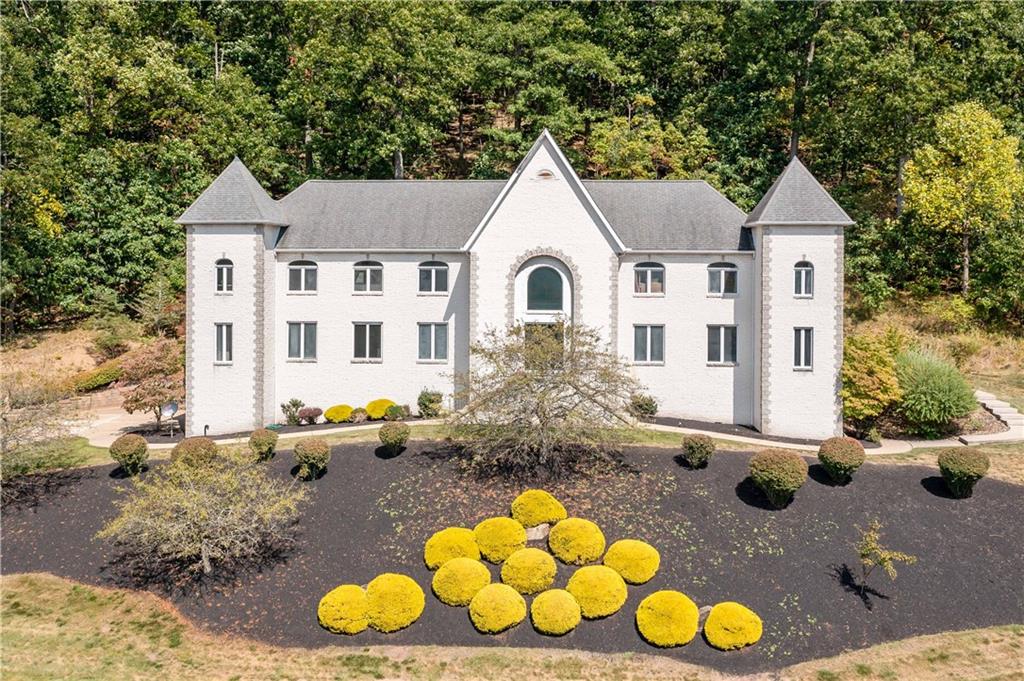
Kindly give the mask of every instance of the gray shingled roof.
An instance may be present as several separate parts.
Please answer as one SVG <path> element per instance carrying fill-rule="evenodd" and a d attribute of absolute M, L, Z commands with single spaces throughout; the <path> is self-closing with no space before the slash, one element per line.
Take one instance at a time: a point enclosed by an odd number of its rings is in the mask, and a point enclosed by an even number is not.
<path fill-rule="evenodd" d="M 763 224 L 818 224 L 851 225 L 855 223 L 818 182 L 795 155 L 785 169 L 747 218 L 746 225 Z"/>
<path fill-rule="evenodd" d="M 238 157 L 233 160 L 223 171 L 176 221 L 181 224 L 197 224 L 242 223 L 283 225 L 287 223 L 279 204 L 271 198 Z"/>

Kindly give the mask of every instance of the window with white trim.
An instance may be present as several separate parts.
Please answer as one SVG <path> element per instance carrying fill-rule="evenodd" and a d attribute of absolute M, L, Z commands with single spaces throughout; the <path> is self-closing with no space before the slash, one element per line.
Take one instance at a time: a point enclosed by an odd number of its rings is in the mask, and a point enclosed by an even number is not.
<path fill-rule="evenodd" d="M 309 261 L 294 261 L 289 264 L 289 279 L 288 290 L 291 292 L 313 292 L 317 291 L 317 267 L 316 263 Z"/>
<path fill-rule="evenodd" d="M 216 352 L 215 357 L 215 362 L 219 364 L 228 364 L 232 363 L 233 350 L 232 323 L 215 323 Z"/>
<path fill-rule="evenodd" d="M 813 367 L 813 328 L 797 327 L 794 330 L 794 370 L 811 370 Z"/>
<path fill-rule="evenodd" d="M 634 325 L 634 363 L 664 363 L 664 325 Z"/>
<path fill-rule="evenodd" d="M 737 327 L 733 325 L 710 325 L 706 328 L 708 332 L 707 361 L 711 364 L 721 364 L 726 365 L 737 364 Z"/>
<path fill-rule="evenodd" d="M 634 293 L 637 295 L 663 295 L 665 291 L 664 287 L 665 281 L 665 269 L 662 264 L 654 262 L 643 262 L 634 266 Z"/>
<path fill-rule="evenodd" d="M 799 261 L 794 267 L 794 293 L 795 297 L 804 297 L 808 298 L 813 297 L 813 287 L 814 281 L 813 277 L 814 271 L 813 264 L 806 261 Z"/>
<path fill-rule="evenodd" d="M 354 345 L 353 358 L 360 360 L 382 360 L 382 322 L 356 322 L 354 326 Z"/>
<path fill-rule="evenodd" d="M 448 323 L 418 323 L 418 359 L 425 361 L 446 361 L 448 357 Z"/>
<path fill-rule="evenodd" d="M 448 291 L 448 264 L 438 261 L 423 262 L 419 266 L 419 292 L 424 293 L 442 293 Z"/>
<path fill-rule="evenodd" d="M 708 266 L 708 293 L 711 295 L 735 295 L 738 291 L 738 271 L 736 265 L 726 262 L 717 262 Z"/>
<path fill-rule="evenodd" d="M 382 292 L 383 267 L 381 263 L 376 261 L 361 261 L 354 264 L 354 292 Z"/>
<path fill-rule="evenodd" d="M 216 291 L 222 293 L 233 292 L 233 262 L 229 259 L 220 259 L 215 262 L 216 274 Z"/>
<path fill-rule="evenodd" d="M 317 348 L 317 322 L 288 322 L 288 358 L 295 360 L 315 360 Z"/>

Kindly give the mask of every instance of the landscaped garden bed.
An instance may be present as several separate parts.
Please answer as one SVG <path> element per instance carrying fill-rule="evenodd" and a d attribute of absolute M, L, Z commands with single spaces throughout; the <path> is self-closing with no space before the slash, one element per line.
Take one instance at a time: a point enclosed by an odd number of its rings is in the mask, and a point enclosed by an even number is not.
<path fill-rule="evenodd" d="M 836 486 L 812 458 L 809 478 L 786 509 L 774 510 L 747 478 L 749 454 L 718 451 L 705 469 L 682 469 L 664 449 L 627 449 L 623 458 L 631 470 L 545 485 L 572 515 L 597 522 L 611 544 L 622 538 L 643 539 L 660 552 L 660 566 L 650 582 L 630 586 L 624 607 L 605 619 L 587 620 L 562 637 L 539 635 L 527 621 L 497 636 L 477 633 L 465 607 L 446 606 L 431 594 L 432 571 L 424 564 L 424 542 L 439 529 L 450 526 L 473 527 L 484 518 L 509 515 L 509 503 L 524 487 L 462 476 L 453 462 L 424 443 L 413 443 L 397 457 L 384 457 L 372 443 L 335 446 L 325 476 L 303 484 L 315 490 L 301 512 L 298 543 L 289 555 L 260 569 L 193 589 L 158 590 L 203 626 L 284 645 L 407 645 L 418 644 L 576 648 L 604 652 L 634 651 L 667 655 L 680 660 L 738 672 L 769 669 L 911 635 L 1018 621 L 1024 589 L 1014 577 L 1024 533 L 1021 487 L 982 478 L 969 499 L 951 499 L 935 468 L 913 466 L 862 465 L 848 485 Z M 108 466 L 89 469 L 84 476 L 30 507 L 4 508 L 3 573 L 46 571 L 95 584 L 131 584 L 130 576 L 119 573 L 114 546 L 93 536 L 113 514 L 117 488 L 129 485 Z M 708 646 L 700 634 L 685 646 L 662 650 L 645 643 L 637 633 L 634 616 L 643 598 L 663 589 L 683 591 L 698 607 L 733 600 L 750 608 L 763 619 L 763 635 L 755 646 L 725 653 Z M 383 572 L 412 576 L 427 596 L 423 614 L 410 626 L 388 635 L 369 629 L 353 637 L 333 635 L 316 622 L 319 599 L 341 583 L 364 585 Z M 915 565 L 901 566 L 895 583 L 876 572 L 863 595 L 857 585 L 860 574 L 854 543 L 873 518 L 881 520 L 886 544 L 917 556 Z M 290 481 L 295 461 L 286 451 L 267 463 L 274 477 Z M 559 562 L 551 588 L 564 589 L 576 567 Z M 501 582 L 501 565 L 488 565 L 493 583 Z M 546 548 L 544 540 L 527 546 Z"/>

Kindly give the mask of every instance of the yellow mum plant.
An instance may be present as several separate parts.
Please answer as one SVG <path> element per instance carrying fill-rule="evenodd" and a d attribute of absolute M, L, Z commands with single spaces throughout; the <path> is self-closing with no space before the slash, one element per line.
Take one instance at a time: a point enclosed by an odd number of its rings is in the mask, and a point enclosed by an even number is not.
<path fill-rule="evenodd" d="M 507 517 L 493 517 L 485 520 L 476 525 L 473 531 L 476 542 L 483 557 L 490 562 L 497 563 L 504 561 L 510 555 L 520 549 L 525 548 L 527 539 L 525 529 L 519 522 Z"/>
<path fill-rule="evenodd" d="M 388 399 L 382 398 L 371 401 L 367 404 L 365 408 L 368 418 L 374 420 L 383 419 L 386 414 L 388 408 L 395 405 L 394 401 Z"/>
<path fill-rule="evenodd" d="M 324 413 L 325 420 L 331 423 L 342 423 L 348 421 L 353 409 L 350 405 L 344 404 L 329 407 Z"/>
<path fill-rule="evenodd" d="M 573 595 L 566 590 L 558 589 L 552 589 L 539 594 L 532 602 L 530 612 L 534 628 L 540 633 L 547 635 L 558 636 L 564 635 L 575 628 L 581 622 L 581 608 Z"/>
<path fill-rule="evenodd" d="M 406 575 L 391 573 L 384 573 L 373 579 L 368 585 L 366 590 L 369 626 L 380 632 L 389 633 L 402 629 L 410 625 L 420 617 L 425 606 L 425 597 L 423 591 L 415 581 Z"/>
<path fill-rule="evenodd" d="M 680 591 L 662 590 L 653 593 L 641 601 L 636 613 L 636 623 L 641 636 L 652 645 L 665 648 L 685 645 L 693 639 L 698 630 L 699 610 L 695 603 Z"/>
<path fill-rule="evenodd" d="M 320 600 L 317 611 L 318 619 L 321 626 L 334 633 L 357 634 L 365 630 L 368 625 L 368 603 L 365 591 L 359 585 L 345 584 L 337 587 L 329 592 Z"/>
<path fill-rule="evenodd" d="M 548 537 L 549 547 L 554 555 L 567 564 L 581 565 L 598 560 L 605 549 L 605 538 L 599 527 L 591 521 L 579 518 L 568 518 L 555 525 L 551 530 Z"/>
<path fill-rule="evenodd" d="M 566 589 L 579 603 L 583 618 L 594 619 L 608 616 L 618 611 L 625 602 L 628 594 L 626 584 L 620 575 L 611 568 L 601 565 L 581 567 L 570 577 Z"/>
<path fill-rule="evenodd" d="M 424 548 L 424 562 L 429 569 L 434 570 L 440 567 L 449 560 L 459 557 L 464 557 L 479 560 L 481 556 L 472 530 L 459 527 L 450 527 L 439 531 L 432 535 L 427 541 Z"/>
<path fill-rule="evenodd" d="M 628 584 L 641 584 L 645 583 L 654 577 L 660 565 L 660 556 L 657 550 L 646 542 L 630 539 L 624 539 L 615 542 L 610 546 L 603 560 L 604 564 L 619 573 Z"/>
<path fill-rule="evenodd" d="M 751 610 L 736 602 L 723 602 L 715 605 L 711 610 L 704 625 L 704 635 L 710 645 L 721 650 L 732 650 L 752 645 L 758 641 L 762 634 L 763 627 L 761 619 Z"/>
<path fill-rule="evenodd" d="M 557 568 L 554 560 L 550 554 L 538 548 L 525 548 L 512 553 L 506 560 L 501 569 L 501 576 L 502 582 L 525 594 L 537 593 L 551 586 L 556 576 Z"/>
<path fill-rule="evenodd" d="M 512 588 L 504 584 L 492 583 L 482 588 L 473 598 L 469 606 L 470 619 L 480 633 L 496 634 L 519 624 L 526 617 L 526 603 L 522 596 Z"/>
<path fill-rule="evenodd" d="M 478 560 L 464 557 L 458 557 L 445 562 L 434 575 L 432 582 L 432 589 L 437 598 L 447 605 L 456 606 L 464 606 L 469 604 L 478 591 L 491 582 L 490 572 L 486 566 Z"/>
<path fill-rule="evenodd" d="M 519 495 L 511 504 L 512 517 L 528 528 L 547 523 L 552 525 L 567 518 L 567 514 L 565 508 L 559 501 L 548 492 L 538 489 L 530 489 Z"/>

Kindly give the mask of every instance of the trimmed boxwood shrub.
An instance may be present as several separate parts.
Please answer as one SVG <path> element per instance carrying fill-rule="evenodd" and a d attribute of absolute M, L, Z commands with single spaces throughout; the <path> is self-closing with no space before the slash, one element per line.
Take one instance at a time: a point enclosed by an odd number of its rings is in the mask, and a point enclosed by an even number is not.
<path fill-rule="evenodd" d="M 697 606 L 691 599 L 681 592 L 669 590 L 662 590 L 653 593 L 642 600 L 638 607 L 636 614 L 637 629 L 643 638 L 652 645 L 664 648 L 681 646 L 690 642 L 697 633 L 699 621 L 699 611 Z"/>
<path fill-rule="evenodd" d="M 351 635 L 357 634 L 365 630 L 368 625 L 368 602 L 365 590 L 358 585 L 346 584 L 337 587 L 326 594 L 319 603 L 317 611 L 319 624 L 324 628 L 333 633 L 339 633 Z"/>
<path fill-rule="evenodd" d="M 432 589 L 437 598 L 447 605 L 456 606 L 465 606 L 469 604 L 477 593 L 491 582 L 490 572 L 486 566 L 478 560 L 464 557 L 458 557 L 445 562 L 436 572 L 432 580 Z"/>
<path fill-rule="evenodd" d="M 419 618 L 425 608 L 425 597 L 423 591 L 415 581 L 406 575 L 393 573 L 384 573 L 373 579 L 366 588 L 368 624 L 371 628 L 384 633 L 394 632 L 409 626 Z"/>
<path fill-rule="evenodd" d="M 482 633 L 493 634 L 499 633 L 519 624 L 526 617 L 526 603 L 522 596 L 512 588 L 504 584 L 493 583 L 487 585 L 480 589 L 470 602 L 469 611 L 471 620 L 475 628 Z"/>
<path fill-rule="evenodd" d="M 716 446 L 714 440 L 709 436 L 702 434 L 694 434 L 692 435 L 684 435 L 682 439 L 682 450 L 681 457 L 688 467 L 695 469 L 705 468 L 716 450 Z"/>
<path fill-rule="evenodd" d="M 526 527 L 533 527 L 543 524 L 554 524 L 567 518 L 567 513 L 564 507 L 556 498 L 546 491 L 538 489 L 528 489 L 515 498 L 511 505 L 512 517 Z"/>
<path fill-rule="evenodd" d="M 481 554 L 474 535 L 474 531 L 466 528 L 458 527 L 448 527 L 433 534 L 427 541 L 424 548 L 424 561 L 428 569 L 436 570 L 448 561 L 460 557 L 466 557 L 476 560 L 480 560 Z"/>
<path fill-rule="evenodd" d="M 474 536 L 478 547 L 483 557 L 490 562 L 499 563 L 505 560 L 513 553 L 525 547 L 527 539 L 525 530 L 519 522 L 507 517 L 493 517 L 480 522 L 474 529 Z"/>
<path fill-rule="evenodd" d="M 802 457 L 794 452 L 780 449 L 768 449 L 755 454 L 750 461 L 750 475 L 756 485 L 764 492 L 771 504 L 778 508 L 782 508 L 790 502 L 794 493 L 807 481 L 808 465 Z"/>
<path fill-rule="evenodd" d="M 530 609 L 531 619 L 535 630 L 542 634 L 552 636 L 561 636 L 573 630 L 580 623 L 582 615 L 580 607 L 574 596 L 564 589 L 551 589 L 540 594 L 534 598 Z"/>
<path fill-rule="evenodd" d="M 618 611 L 625 602 L 628 595 L 627 587 L 621 576 L 611 568 L 601 565 L 581 567 L 570 577 L 566 589 L 579 603 L 583 618 L 594 619 L 608 616 Z"/>
<path fill-rule="evenodd" d="M 629 407 L 629 413 L 637 418 L 652 417 L 656 415 L 658 410 L 658 402 L 653 396 L 646 394 L 638 393 L 631 396 Z"/>
<path fill-rule="evenodd" d="M 646 542 L 630 539 L 623 539 L 613 543 L 604 557 L 603 564 L 617 571 L 628 584 L 641 584 L 645 583 L 654 577 L 660 565 L 660 554 L 655 548 Z"/>
<path fill-rule="evenodd" d="M 551 586 L 557 573 L 557 567 L 553 557 L 547 552 L 537 548 L 523 548 L 511 554 L 502 565 L 501 572 L 501 580 L 521 593 L 526 594 L 533 594 L 544 590 Z"/>
<path fill-rule="evenodd" d="M 316 478 L 326 468 L 331 456 L 331 449 L 327 442 L 320 438 L 304 438 L 295 443 L 294 450 L 294 456 L 299 468 L 299 476 L 304 479 L 309 480 Z"/>
<path fill-rule="evenodd" d="M 274 456 L 278 439 L 278 434 L 271 430 L 265 428 L 261 428 L 253 431 L 249 438 L 248 445 L 250 449 L 259 461 L 265 461 L 270 460 Z"/>
<path fill-rule="evenodd" d="M 553 554 L 563 562 L 568 564 L 581 565 L 598 560 L 604 551 L 606 544 L 605 538 L 599 527 L 591 521 L 579 518 L 568 518 L 555 525 L 551 530 L 548 537 L 548 544 Z"/>
<path fill-rule="evenodd" d="M 417 400 L 417 404 L 419 416 L 423 418 L 433 418 L 439 416 L 441 412 L 443 400 L 443 396 L 441 392 L 424 389 L 420 393 Z"/>
<path fill-rule="evenodd" d="M 854 472 L 863 464 L 866 458 L 864 449 L 860 442 L 850 437 L 833 437 L 822 442 L 819 448 L 818 459 L 832 480 L 837 483 L 844 484 L 850 481 Z"/>
<path fill-rule="evenodd" d="M 973 392 L 964 378 L 955 367 L 934 356 L 912 351 L 904 351 L 897 356 L 896 366 L 902 397 L 898 406 L 898 412 L 902 416 L 911 432 L 927 437 L 938 436 L 949 430 L 953 420 L 968 415 L 977 405 Z"/>
<path fill-rule="evenodd" d="M 343 423 L 348 421 L 354 408 L 346 404 L 339 404 L 328 408 L 324 413 L 325 420 L 330 423 Z"/>
<path fill-rule="evenodd" d="M 389 421 L 381 426 L 378 432 L 378 436 L 381 443 L 389 452 L 395 453 L 399 452 L 409 439 L 410 433 L 410 429 L 408 425 L 404 423 L 396 421 Z"/>
<path fill-rule="evenodd" d="M 366 413 L 369 419 L 374 420 L 379 420 L 384 418 L 389 407 L 394 406 L 396 403 L 389 399 L 381 398 L 372 401 L 367 404 L 365 408 Z"/>
<path fill-rule="evenodd" d="M 366 410 L 362 407 L 358 407 L 353 409 L 349 416 L 349 421 L 353 423 L 360 423 L 368 420 L 368 415 Z"/>
<path fill-rule="evenodd" d="M 399 421 L 403 420 L 409 416 L 409 406 L 394 404 L 386 408 L 384 418 L 389 421 Z"/>
<path fill-rule="evenodd" d="M 170 457 L 172 463 L 180 463 L 191 466 L 204 466 L 210 464 L 214 459 L 217 453 L 217 446 L 213 440 L 207 437 L 190 437 L 182 440 L 172 449 Z"/>
<path fill-rule="evenodd" d="M 72 380 L 73 389 L 77 392 L 88 392 L 105 387 L 118 380 L 121 376 L 123 371 L 121 358 L 116 358 L 104 362 L 93 369 L 78 373 Z"/>
<path fill-rule="evenodd" d="M 990 463 L 988 456 L 984 452 L 971 448 L 953 448 L 942 451 L 938 456 L 938 463 L 941 474 L 951 494 L 956 498 L 966 498 L 972 496 L 974 485 L 987 473 Z"/>
<path fill-rule="evenodd" d="M 128 475 L 135 475 L 142 470 L 148 458 L 148 444 L 144 437 L 137 434 L 128 433 L 119 437 L 110 445 L 109 450 L 112 459 L 119 464 L 122 470 Z"/>
<path fill-rule="evenodd" d="M 704 625 L 704 635 L 710 645 L 721 650 L 733 650 L 754 644 L 761 638 L 763 626 L 761 619 L 751 610 L 736 602 L 723 602 L 715 605 L 711 610 Z"/>
<path fill-rule="evenodd" d="M 316 424 L 319 418 L 323 413 L 321 409 L 317 407 L 304 407 L 298 410 L 297 415 L 300 423 L 311 425 Z"/>

